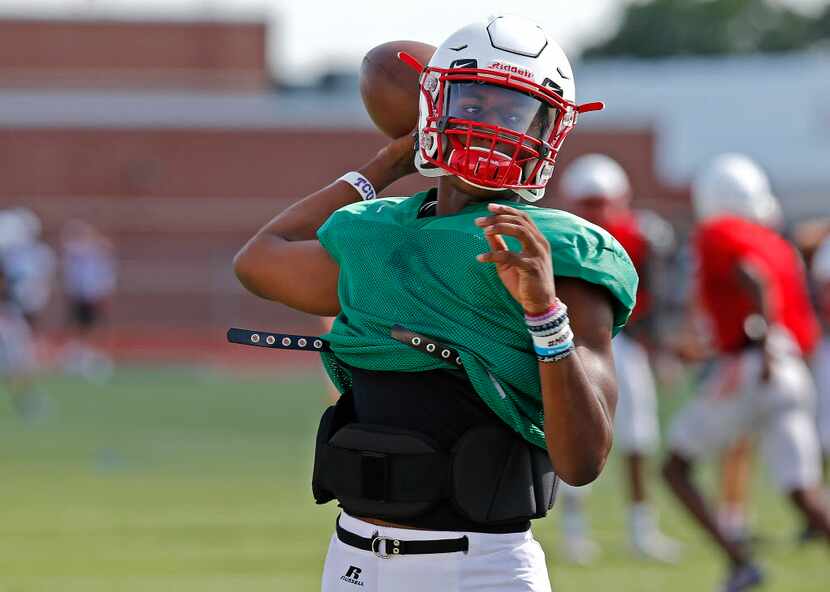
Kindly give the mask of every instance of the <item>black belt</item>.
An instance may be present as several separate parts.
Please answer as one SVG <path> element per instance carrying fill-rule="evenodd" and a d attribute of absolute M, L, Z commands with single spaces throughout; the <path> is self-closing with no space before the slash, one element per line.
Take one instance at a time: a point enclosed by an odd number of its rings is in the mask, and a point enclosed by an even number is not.
<path fill-rule="evenodd" d="M 227 333 L 227 340 L 232 343 L 277 349 L 287 349 L 305 351 L 320 351 L 331 352 L 328 342 L 318 337 L 288 334 L 281 334 L 237 328 L 230 328 Z"/>
<path fill-rule="evenodd" d="M 387 559 L 396 555 L 433 554 L 442 553 L 467 552 L 469 548 L 469 541 L 467 535 L 454 539 L 422 540 L 406 541 L 391 537 L 379 536 L 377 532 L 370 538 L 365 538 L 344 529 L 339 525 L 339 516 L 336 525 L 336 531 L 338 539 L 345 544 L 366 551 L 370 551 L 380 558 Z"/>
<path fill-rule="evenodd" d="M 232 343 L 246 345 L 276 349 L 285 349 L 305 351 L 315 351 L 332 352 L 330 344 L 320 337 L 277 333 L 236 328 L 230 328 L 227 333 L 227 340 Z M 458 351 L 429 337 L 409 330 L 399 325 L 394 325 L 391 330 L 392 338 L 429 355 L 460 367 L 464 366 Z"/>

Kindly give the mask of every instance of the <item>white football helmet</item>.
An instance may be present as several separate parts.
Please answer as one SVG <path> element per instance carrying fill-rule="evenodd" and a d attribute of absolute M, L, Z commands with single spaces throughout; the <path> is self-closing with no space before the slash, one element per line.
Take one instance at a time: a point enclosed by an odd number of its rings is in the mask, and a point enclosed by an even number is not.
<path fill-rule="evenodd" d="M 576 122 L 578 113 L 603 109 L 602 102 L 576 106 L 575 89 L 571 67 L 563 51 L 533 22 L 519 16 L 501 16 L 466 26 L 453 34 L 439 46 L 426 68 L 406 53 L 399 54 L 402 60 L 420 72 L 419 141 L 415 162 L 420 173 L 425 176 L 456 175 L 472 186 L 496 191 L 511 189 L 527 201 L 536 201 L 544 195 L 545 186 L 551 176 L 557 154 L 565 138 Z"/>
<path fill-rule="evenodd" d="M 701 221 L 710 218 L 725 215 L 735 215 L 771 227 L 779 227 L 782 221 L 782 214 L 779 202 L 772 192 L 768 178 L 760 166 L 747 156 L 729 153 L 720 155 L 694 178 L 692 185 L 692 201 L 696 216 Z"/>
<path fill-rule="evenodd" d="M 629 202 L 631 195 L 631 188 L 628 177 L 623 168 L 614 159 L 602 154 L 587 154 L 576 159 L 570 164 L 563 174 L 560 187 L 563 197 L 570 201 L 578 201 L 591 198 L 600 198 L 615 201 Z"/>

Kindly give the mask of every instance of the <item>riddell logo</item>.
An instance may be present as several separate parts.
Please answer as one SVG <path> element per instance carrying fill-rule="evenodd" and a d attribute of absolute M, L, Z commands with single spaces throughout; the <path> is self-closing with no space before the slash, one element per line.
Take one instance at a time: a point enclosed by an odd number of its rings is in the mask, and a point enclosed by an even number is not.
<path fill-rule="evenodd" d="M 505 63 L 497 62 L 493 62 L 489 67 L 489 69 L 497 70 L 514 74 L 524 77 L 528 78 L 533 79 L 533 73 L 526 69 L 513 65 Z"/>
<path fill-rule="evenodd" d="M 350 565 L 345 575 L 341 576 L 340 580 L 362 587 L 364 583 L 358 580 L 362 571 L 359 567 L 351 566 Z"/>

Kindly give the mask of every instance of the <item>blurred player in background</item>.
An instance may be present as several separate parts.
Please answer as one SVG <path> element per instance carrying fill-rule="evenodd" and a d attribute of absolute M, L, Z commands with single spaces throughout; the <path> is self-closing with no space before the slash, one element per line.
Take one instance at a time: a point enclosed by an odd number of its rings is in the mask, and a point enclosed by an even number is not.
<path fill-rule="evenodd" d="M 694 239 L 697 262 L 697 297 L 714 333 L 719 356 L 715 370 L 703 384 L 699 396 L 687 404 L 673 420 L 669 436 L 670 454 L 664 466 L 664 475 L 676 496 L 731 560 L 731 569 L 722 591 L 736 592 L 757 586 L 764 580 L 760 568 L 752 562 L 748 549 L 727 536 L 691 478 L 692 466 L 706 455 L 719 453 L 746 435 L 757 435 L 766 461 L 778 487 L 815 528 L 830 540 L 830 516 L 821 498 L 819 449 L 814 420 L 814 385 L 804 358 L 814 349 L 818 336 L 818 326 L 810 303 L 803 266 L 795 250 L 766 224 L 775 206 L 766 175 L 752 160 L 739 155 L 722 155 L 694 179 L 692 197 L 698 223 Z"/>
<path fill-rule="evenodd" d="M 824 331 L 823 337 L 813 359 L 813 367 L 818 389 L 818 425 L 823 454 L 823 460 L 825 481 L 828 481 L 828 469 L 830 469 L 830 238 L 826 238 L 812 260 L 812 277 L 814 281 L 816 298 Z"/>
<path fill-rule="evenodd" d="M 827 476 L 828 460 L 830 456 L 830 237 L 824 241 L 815 255 L 812 262 L 812 277 L 814 281 L 817 301 L 824 332 L 823 337 L 816 351 L 813 361 L 819 396 L 818 407 L 819 428 L 823 453 L 825 476 Z"/>
<path fill-rule="evenodd" d="M 106 353 L 98 350 L 93 344 L 93 339 L 104 318 L 116 285 L 116 262 L 111 242 L 91 225 L 81 220 L 71 220 L 63 227 L 61 261 L 65 296 L 69 307 L 70 340 L 64 351 L 64 363 L 67 370 L 91 379 L 103 380 L 112 373 L 112 362 Z"/>
<path fill-rule="evenodd" d="M 610 157 L 599 154 L 588 154 L 577 159 L 565 170 L 561 184 L 561 193 L 566 209 L 608 230 L 623 246 L 631 257 L 640 279 L 637 295 L 637 305 L 625 330 L 617 335 L 612 342 L 618 381 L 619 398 L 615 421 L 615 448 L 624 455 L 626 483 L 629 502 L 628 527 L 631 548 L 641 557 L 673 563 L 679 556 L 679 545 L 660 531 L 654 511 L 649 502 L 646 472 L 646 459 L 655 453 L 659 442 L 659 433 L 656 385 L 645 343 L 655 341 L 655 298 L 652 271 L 659 257 L 667 255 L 674 245 L 672 227 L 652 212 L 642 216 L 630 208 L 632 193 L 628 177 L 622 167 Z M 565 537 L 563 548 L 567 557 L 577 563 L 588 563 L 599 550 L 589 536 L 582 500 L 584 492 L 565 486 L 563 490 L 563 530 Z"/>
<path fill-rule="evenodd" d="M 760 540 L 750 531 L 749 508 L 749 497 L 755 448 L 753 440 L 749 435 L 739 439 L 722 453 L 720 459 L 720 496 L 718 500 L 717 517 L 720 526 L 727 536 L 737 542 L 744 544 L 755 544 Z M 753 205 L 753 209 L 745 214 L 752 221 L 762 225 L 773 231 L 780 233 L 784 224 L 782 211 L 778 199 L 771 193 L 767 192 L 763 196 L 759 196 Z M 707 340 L 705 345 L 707 355 L 711 353 L 711 342 Z"/>
<path fill-rule="evenodd" d="M 801 252 L 805 260 L 811 263 L 820 246 L 824 243 L 825 239 L 830 238 L 830 218 L 824 217 L 812 217 L 809 219 L 796 224 L 793 230 L 793 241 Z"/>
<path fill-rule="evenodd" d="M 0 264 L 0 382 L 10 395 L 13 408 L 23 420 L 32 421 L 42 418 L 47 410 L 47 399 L 37 388 L 34 381 L 35 363 L 31 330 L 12 294 L 11 286 L 2 266 Z"/>
<path fill-rule="evenodd" d="M 41 221 L 35 213 L 26 208 L 17 208 L 5 212 L 17 227 L 13 232 L 14 240 L 8 241 L 2 255 L 12 297 L 17 303 L 32 329 L 37 329 L 39 319 L 50 298 L 56 267 L 56 260 L 54 252 L 41 238 Z"/>

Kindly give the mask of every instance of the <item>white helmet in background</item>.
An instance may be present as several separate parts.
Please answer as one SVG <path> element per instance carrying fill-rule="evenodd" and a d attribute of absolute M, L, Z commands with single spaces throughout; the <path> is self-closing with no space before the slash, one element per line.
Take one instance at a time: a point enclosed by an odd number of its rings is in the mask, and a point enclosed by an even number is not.
<path fill-rule="evenodd" d="M 518 16 L 501 16 L 469 25 L 454 33 L 438 47 L 426 68 L 403 52 L 400 58 L 414 68 L 421 69 L 418 131 L 420 144 L 414 162 L 421 175 L 428 176 L 455 175 L 474 187 L 497 191 L 510 189 L 528 201 L 536 201 L 544 195 L 545 186 L 552 174 L 555 160 L 562 143 L 575 124 L 579 113 L 602 109 L 601 102 L 577 106 L 571 66 L 562 49 L 534 22 Z"/>
<path fill-rule="evenodd" d="M 26 244 L 28 239 L 28 230 L 26 226 L 25 221 L 12 210 L 2 210 L 0 213 L 0 251 L 11 249 Z"/>
<path fill-rule="evenodd" d="M 42 230 L 42 224 L 40 218 L 31 209 L 23 207 L 18 207 L 11 210 L 11 213 L 17 217 L 25 230 L 27 241 L 35 241 L 40 237 Z"/>
<path fill-rule="evenodd" d="M 770 192 L 764 199 L 758 199 L 755 205 L 755 209 L 754 220 L 770 228 L 781 230 L 784 226 L 784 221 L 783 212 L 779 200 Z"/>
<path fill-rule="evenodd" d="M 694 178 L 692 185 L 692 201 L 696 216 L 701 221 L 714 217 L 725 215 L 735 215 L 767 226 L 778 227 L 782 221 L 781 206 L 771 190 L 769 180 L 760 166 L 747 156 L 729 153 L 720 155 Z"/>
<path fill-rule="evenodd" d="M 811 273 L 814 281 L 821 284 L 830 282 L 830 238 L 825 238 L 812 258 Z"/>
<path fill-rule="evenodd" d="M 563 197 L 570 201 L 578 201 L 590 198 L 601 198 L 614 201 L 629 201 L 631 194 L 631 186 L 627 175 L 623 168 L 614 160 L 606 155 L 598 154 L 588 154 L 575 159 L 568 167 L 562 177 L 560 188 Z"/>

